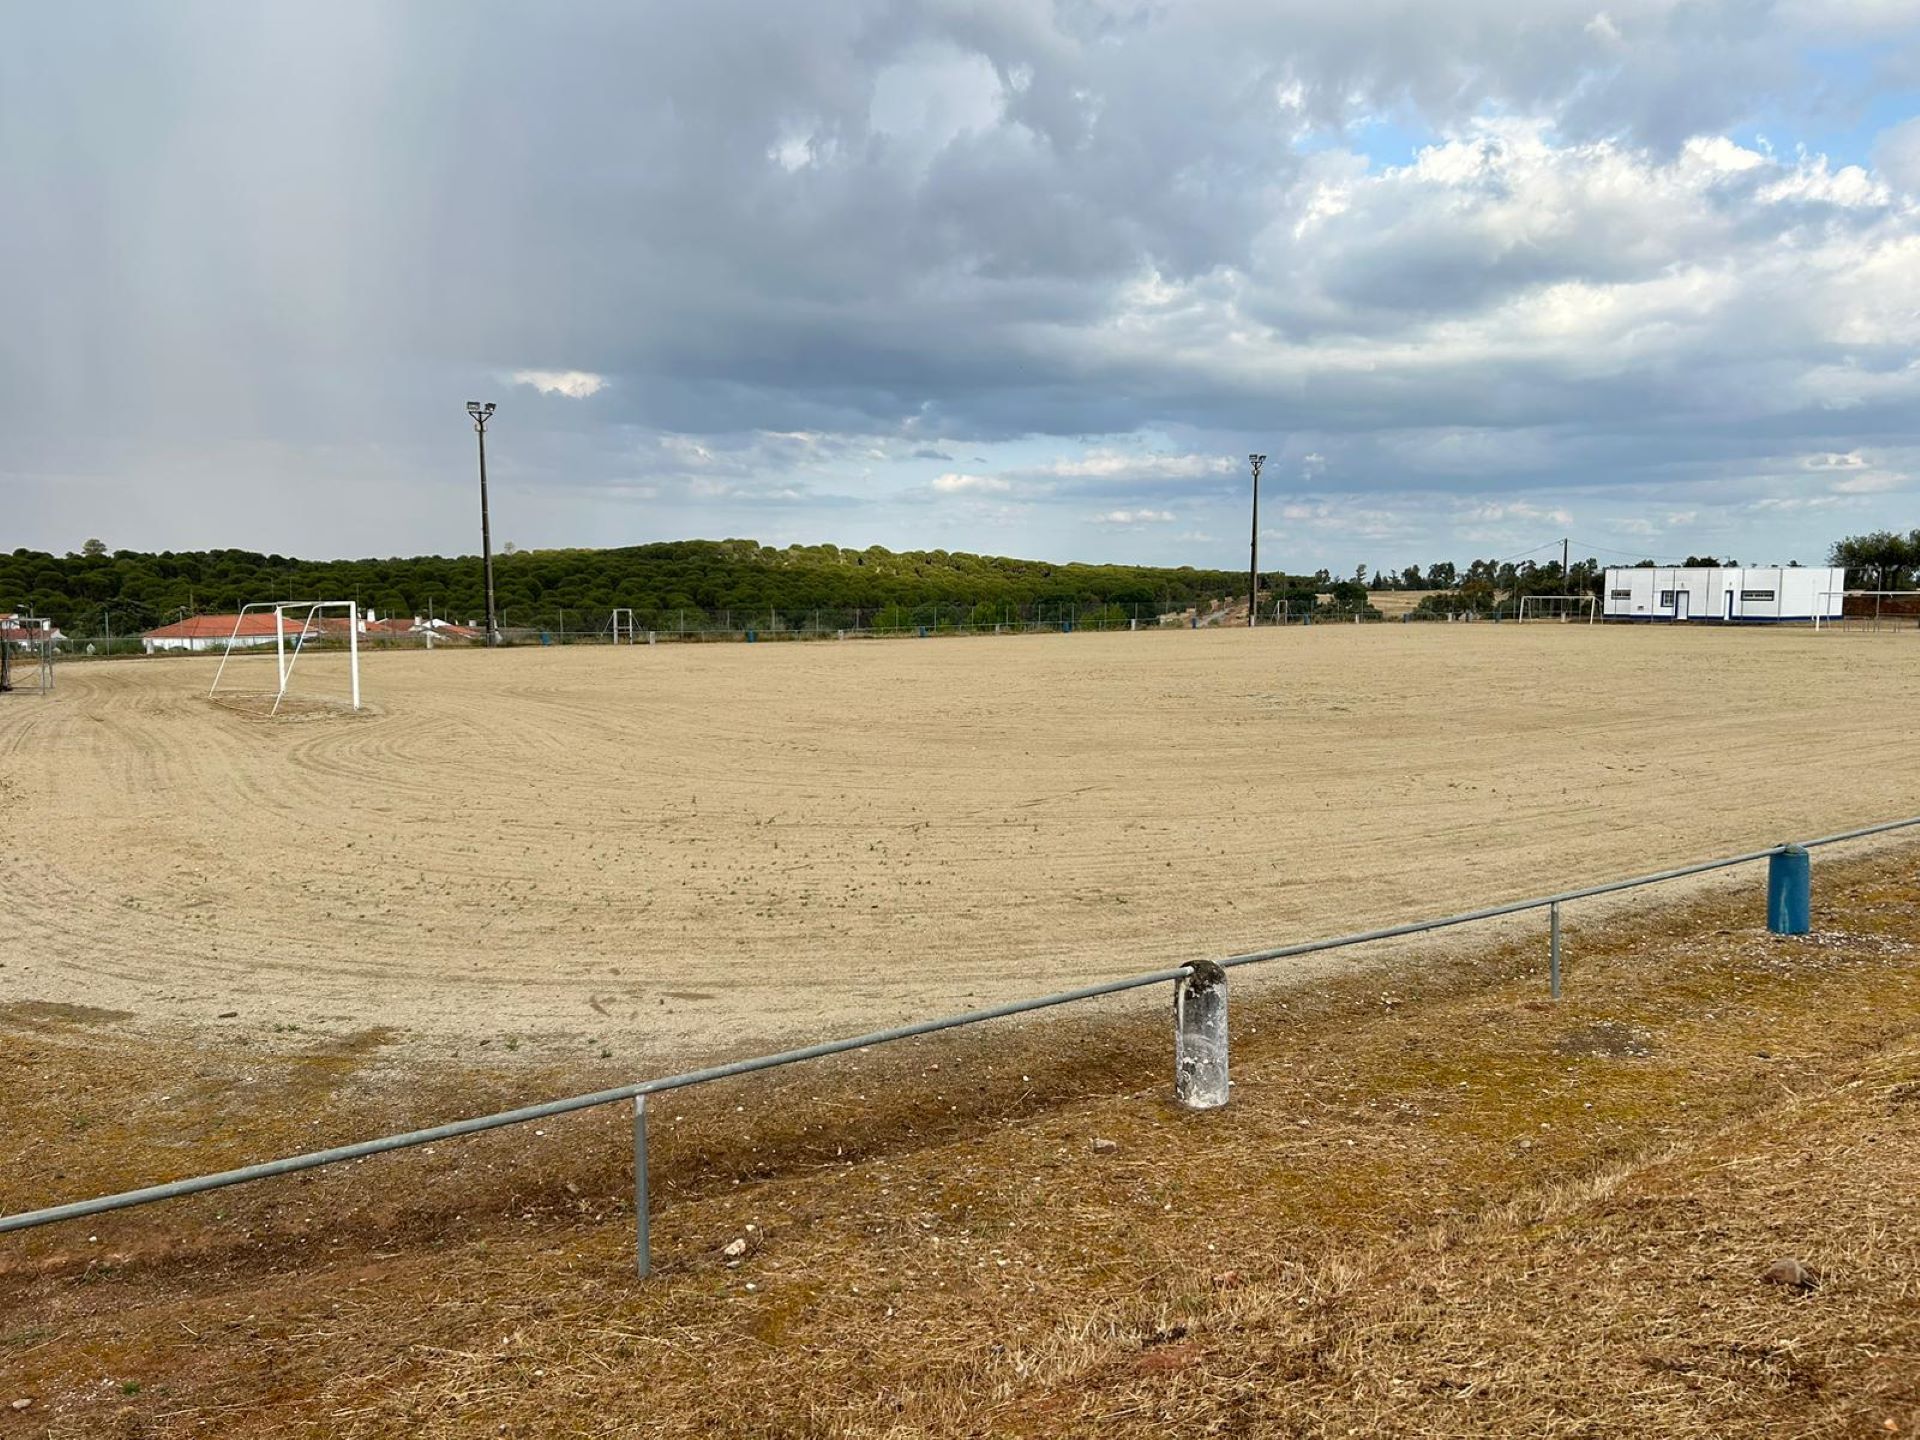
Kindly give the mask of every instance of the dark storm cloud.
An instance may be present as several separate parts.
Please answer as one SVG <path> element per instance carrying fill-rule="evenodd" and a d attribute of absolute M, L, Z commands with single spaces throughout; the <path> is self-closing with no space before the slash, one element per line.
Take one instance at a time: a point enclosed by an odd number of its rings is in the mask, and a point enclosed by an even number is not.
<path fill-rule="evenodd" d="M 1838 105 L 1805 56 L 1860 47 L 1857 103 L 1907 72 L 1912 7 L 1798 1 L 1357 3 L 751 3 L 695 6 L 350 3 L 304 9 L 184 3 L 49 8 L 17 16 L 0 60 L 0 171 L 14 210 L 0 240 L 10 293 L 0 378 L 8 487 L 34 487 L 33 512 L 77 528 L 101 487 L 151 481 L 227 494 L 258 473 L 456 484 L 460 397 L 500 393 L 517 439 L 500 463 L 524 490 L 648 492 L 697 522 L 737 504 L 844 507 L 894 488 L 918 495 L 959 447 L 1159 432 L 1212 453 L 1243 454 L 1249 434 L 1287 434 L 1345 487 L 1405 492 L 1537 481 L 1550 442 L 1564 484 L 1594 486 L 1649 465 L 1729 467 L 1910 436 L 1914 144 L 1887 139 L 1887 176 L 1737 147 L 1718 137 L 1756 117 Z M 1050 495 L 1132 513 L 1172 512 L 1213 461 L 1173 475 L 1163 461 L 1131 471 L 1052 475 Z M 1358 153 L 1384 121 L 1413 138 L 1391 166 Z"/>

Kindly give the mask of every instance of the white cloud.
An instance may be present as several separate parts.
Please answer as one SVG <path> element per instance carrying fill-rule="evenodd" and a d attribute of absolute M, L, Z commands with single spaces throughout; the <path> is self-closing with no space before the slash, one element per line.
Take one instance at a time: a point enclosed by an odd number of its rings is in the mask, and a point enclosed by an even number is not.
<path fill-rule="evenodd" d="M 1920 195 L 1920 116 L 1901 122 L 1881 132 L 1876 139 L 1873 149 L 1873 157 L 1876 168 L 1887 180 L 1912 195 Z"/>
<path fill-rule="evenodd" d="M 946 494 L 967 493 L 1004 493 L 1012 490 L 1012 484 L 1005 479 L 995 476 L 959 473 L 946 473 L 935 478 L 932 483 L 933 490 Z"/>
<path fill-rule="evenodd" d="M 1857 474 L 1832 482 L 1828 488 L 1836 494 L 1851 495 L 1867 495 L 1897 492 L 1909 488 L 1910 477 L 1898 473 L 1883 471 L 1870 471 Z"/>
<path fill-rule="evenodd" d="M 513 384 L 530 386 L 542 394 L 562 396 L 573 399 L 585 399 L 601 391 L 608 383 L 604 376 L 585 371 L 565 371 L 521 370 L 513 373 Z"/>
<path fill-rule="evenodd" d="M 1123 476 L 1149 476 L 1166 480 L 1230 473 L 1237 469 L 1234 458 L 1213 454 L 1166 454 L 1134 452 L 1114 449 L 1095 449 L 1076 459 L 1064 459 L 1041 467 L 1038 473 L 1061 478 L 1107 478 Z"/>
<path fill-rule="evenodd" d="M 1542 507 L 1523 500 L 1501 502 L 1483 501 L 1468 506 L 1458 517 L 1464 522 L 1485 524 L 1510 521 L 1547 522 L 1557 525 L 1572 524 L 1572 514 L 1562 506 Z"/>
<path fill-rule="evenodd" d="M 1177 517 L 1170 511 L 1145 509 L 1131 510 L 1120 509 L 1093 516 L 1095 523 L 1104 525 L 1131 526 L 1146 524 L 1173 523 Z"/>

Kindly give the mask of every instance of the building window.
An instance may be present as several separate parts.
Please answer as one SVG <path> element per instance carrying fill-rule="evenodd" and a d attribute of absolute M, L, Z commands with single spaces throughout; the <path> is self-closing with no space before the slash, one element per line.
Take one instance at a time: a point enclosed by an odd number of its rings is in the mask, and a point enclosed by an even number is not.
<path fill-rule="evenodd" d="M 1741 601 L 1773 602 L 1776 598 L 1776 592 L 1770 589 L 1762 590 L 1741 590 Z"/>
<path fill-rule="evenodd" d="M 1667 608 L 1672 607 L 1675 603 L 1676 592 L 1672 590 L 1668 590 L 1660 592 L 1659 606 Z"/>
<path fill-rule="evenodd" d="M 1611 598 L 1617 600 L 1626 600 L 1631 598 L 1631 591 L 1627 589 L 1616 589 L 1611 591 Z"/>

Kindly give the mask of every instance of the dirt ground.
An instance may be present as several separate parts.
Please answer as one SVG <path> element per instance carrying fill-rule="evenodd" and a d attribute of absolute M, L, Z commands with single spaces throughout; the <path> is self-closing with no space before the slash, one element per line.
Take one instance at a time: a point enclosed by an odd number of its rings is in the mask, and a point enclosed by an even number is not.
<path fill-rule="evenodd" d="M 0 1004 L 76 1004 L 123 1013 L 150 1033 L 295 1037 L 381 1032 L 396 1053 L 526 1061 L 681 1059 L 936 1014 L 1101 977 L 1476 905 L 1920 811 L 1920 755 L 1909 726 L 1920 648 L 1911 635 L 1547 625 L 1391 626 L 913 641 L 374 653 L 363 660 L 367 715 L 266 722 L 206 702 L 211 658 L 65 665 L 55 695 L 0 701 L 0 848 L 10 857 L 9 916 L 0 934 Z"/>

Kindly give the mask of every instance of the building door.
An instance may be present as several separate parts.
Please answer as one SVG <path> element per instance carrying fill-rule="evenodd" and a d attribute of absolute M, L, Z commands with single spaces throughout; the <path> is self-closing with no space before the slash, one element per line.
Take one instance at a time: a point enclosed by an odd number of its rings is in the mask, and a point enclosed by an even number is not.
<path fill-rule="evenodd" d="M 1735 595 L 1733 590 L 1730 586 L 1725 593 L 1725 618 L 1730 622 L 1734 617 L 1734 605 Z"/>
<path fill-rule="evenodd" d="M 1674 592 L 1674 621 L 1687 621 L 1690 617 L 1690 593 L 1687 589 L 1681 588 Z"/>

